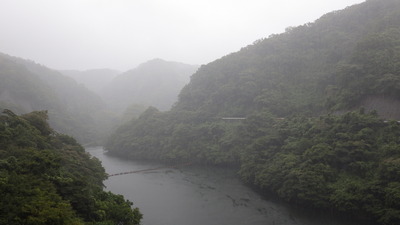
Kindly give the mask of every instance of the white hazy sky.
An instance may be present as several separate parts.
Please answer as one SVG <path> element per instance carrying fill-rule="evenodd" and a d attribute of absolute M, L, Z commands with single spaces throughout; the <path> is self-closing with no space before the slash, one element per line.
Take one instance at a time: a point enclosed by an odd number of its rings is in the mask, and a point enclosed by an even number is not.
<path fill-rule="evenodd" d="M 347 6 L 363 2 L 363 0 L 177 0 L 0 0 L 0 52 L 28 59 L 55 69 L 77 69 L 110 68 L 124 71 L 135 67 L 139 64 L 154 58 L 160 58 L 171 61 L 177 61 L 192 64 L 206 64 L 252 43 L 256 40 L 274 33 L 282 33 L 286 27 L 295 26 L 314 21 L 324 14 L 334 10 L 342 9 Z"/>

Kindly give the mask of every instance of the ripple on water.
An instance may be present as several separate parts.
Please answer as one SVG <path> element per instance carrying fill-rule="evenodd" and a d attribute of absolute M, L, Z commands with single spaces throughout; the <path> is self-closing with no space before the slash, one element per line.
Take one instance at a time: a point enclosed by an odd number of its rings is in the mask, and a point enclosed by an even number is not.
<path fill-rule="evenodd" d="M 245 185 L 238 179 L 234 170 L 221 168 L 187 166 L 177 169 L 170 168 L 112 177 L 105 181 L 106 188 L 115 193 L 122 194 L 144 213 L 143 225 L 274 225 L 356 225 L 325 216 L 316 216 L 310 213 L 304 213 L 295 209 L 284 203 L 274 200 L 264 198 Z M 102 161 L 107 173 L 112 174 L 122 172 L 155 168 L 166 166 L 157 163 L 141 162 L 123 159 L 105 155 L 101 146 L 94 148 L 87 148 L 88 152 Z"/>

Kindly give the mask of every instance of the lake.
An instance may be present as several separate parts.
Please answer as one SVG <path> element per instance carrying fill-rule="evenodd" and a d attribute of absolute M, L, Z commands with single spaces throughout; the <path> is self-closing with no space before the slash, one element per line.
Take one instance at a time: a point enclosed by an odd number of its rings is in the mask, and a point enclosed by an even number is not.
<path fill-rule="evenodd" d="M 114 174 L 123 172 L 143 170 L 164 167 L 160 169 L 117 176 L 111 176 L 104 183 L 107 189 L 114 193 L 123 195 L 132 202 L 144 215 L 142 225 L 353 225 L 357 224 L 332 217 L 328 214 L 315 213 L 308 210 L 303 210 L 280 201 L 264 197 L 241 182 L 233 169 L 214 167 L 184 166 L 173 168 L 165 168 L 169 166 L 160 163 L 135 161 L 106 155 L 102 147 L 85 148 L 87 152 L 101 160 L 103 166 L 108 174 Z"/>

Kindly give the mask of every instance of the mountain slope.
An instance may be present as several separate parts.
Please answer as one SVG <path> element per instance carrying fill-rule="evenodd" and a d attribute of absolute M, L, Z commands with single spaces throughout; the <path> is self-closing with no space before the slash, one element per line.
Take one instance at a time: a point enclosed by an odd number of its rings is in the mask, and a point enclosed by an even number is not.
<path fill-rule="evenodd" d="M 19 66 L 10 58 L 4 55 L 0 55 L 0 63 L 1 67 L 0 74 L 0 102 L 3 107 L 9 107 L 20 112 L 25 112 L 35 110 L 42 108 L 50 108 L 57 98 L 56 93 L 35 74 L 31 72 L 23 66 Z M 61 106 L 58 104 L 53 104 L 54 109 Z"/>
<path fill-rule="evenodd" d="M 284 33 L 260 40 L 251 45 L 202 67 L 192 76 L 189 84 L 180 91 L 178 103 L 169 112 L 163 113 L 152 113 L 141 118 L 160 117 L 155 120 L 165 120 L 172 131 L 176 124 L 194 125 L 220 123 L 218 118 L 227 117 L 247 117 L 263 115 L 274 118 L 282 118 L 300 115 L 307 117 L 353 110 L 363 106 L 378 112 L 391 110 L 398 111 L 399 109 L 391 107 L 374 108 L 368 99 L 379 99 L 383 98 L 392 103 L 397 101 L 400 88 L 398 84 L 400 65 L 400 31 L 400 6 L 397 0 L 370 0 L 365 3 L 327 14 L 316 21 L 299 27 L 289 29 Z M 129 154 L 135 154 L 135 148 L 128 149 L 130 140 L 126 139 L 117 146 L 109 146 L 112 151 L 129 151 Z M 395 117 L 387 117 L 384 119 L 400 119 Z M 167 148 L 162 154 L 173 150 Z M 389 112 L 385 115 L 397 115 Z M 124 135 L 128 137 L 135 138 L 131 135 Z"/>
<path fill-rule="evenodd" d="M 189 84 L 180 94 L 180 100 L 177 105 L 177 109 L 191 110 L 201 110 L 217 114 L 229 114 L 244 115 L 261 108 L 267 108 L 273 113 L 280 117 L 288 115 L 295 111 L 305 112 L 309 108 L 313 112 L 326 110 L 327 93 L 333 95 L 329 107 L 343 108 L 355 104 L 344 98 L 339 98 L 340 93 L 332 92 L 338 88 L 344 89 L 344 80 L 340 81 L 340 75 L 345 67 L 355 63 L 356 57 L 364 57 L 358 49 L 368 38 L 375 39 L 374 45 L 384 44 L 380 37 L 384 35 L 396 40 L 395 30 L 399 27 L 398 10 L 398 5 L 396 1 L 377 1 L 371 0 L 366 3 L 350 7 L 345 10 L 333 12 L 325 15 L 313 23 L 294 28 L 290 28 L 284 33 L 260 40 L 236 53 L 231 54 L 207 65 L 199 69 Z M 377 57 L 369 54 L 371 61 Z M 346 106 L 338 106 L 344 102 L 348 102 Z M 370 51 L 366 47 L 364 51 Z M 383 53 L 388 49 L 382 49 Z M 374 74 L 375 77 L 382 74 Z M 346 71 L 344 76 L 349 75 Z"/>
<path fill-rule="evenodd" d="M 101 95 L 106 102 L 119 111 L 124 110 L 130 105 L 135 104 L 140 104 L 150 106 L 154 106 L 162 110 L 167 110 L 176 102 L 178 93 L 185 84 L 189 81 L 189 77 L 196 71 L 197 66 L 195 66 L 174 62 L 169 62 L 159 59 L 155 59 L 140 65 L 136 68 L 119 75 L 107 86 L 103 90 Z"/>
<path fill-rule="evenodd" d="M 0 108 L 7 108 L 19 113 L 25 113 L 36 110 L 48 110 L 51 124 L 56 130 L 73 136 L 83 143 L 87 143 L 100 138 L 104 134 L 101 128 L 107 125 L 101 123 L 107 115 L 105 113 L 106 107 L 100 98 L 95 94 L 84 87 L 79 85 L 72 79 L 63 75 L 56 71 L 30 61 L 10 56 L 4 54 L 0 54 L 0 80 Z"/>
<path fill-rule="evenodd" d="M 384 123 L 383 119 L 397 119 L 399 109 L 392 105 L 374 106 L 373 99 L 384 99 L 389 103 L 398 102 L 400 91 L 400 2 L 396 0 L 369 0 L 364 3 L 325 15 L 313 23 L 287 29 L 286 33 L 271 36 L 202 67 L 192 76 L 189 84 L 180 92 L 177 104 L 169 112 L 161 112 L 151 107 L 137 119 L 119 128 L 109 140 L 106 147 L 110 153 L 126 157 L 225 165 L 238 165 L 243 179 L 269 193 L 273 193 L 288 201 L 308 207 L 348 213 L 355 217 L 382 224 L 399 224 L 400 205 L 390 199 L 400 196 L 398 191 L 400 168 L 400 144 L 397 136 L 400 126 L 395 122 Z M 222 117 L 243 117 L 245 120 L 223 120 Z M 354 110 L 359 112 L 345 113 Z"/>
<path fill-rule="evenodd" d="M 289 29 L 284 33 L 260 40 L 251 45 L 202 67 L 191 78 L 190 83 L 183 88 L 179 95 L 179 100 L 170 112 L 155 115 L 166 121 L 171 128 L 181 123 L 190 126 L 194 124 L 214 124 L 216 118 L 229 117 L 249 117 L 253 115 L 267 115 L 274 118 L 283 118 L 297 115 L 314 116 L 329 113 L 338 113 L 356 109 L 365 105 L 368 110 L 375 110 L 383 116 L 396 116 L 399 109 L 388 105 L 375 109 L 368 99 L 385 99 L 391 103 L 397 101 L 400 92 L 399 77 L 400 31 L 400 6 L 397 0 L 370 0 L 365 3 L 346 8 L 345 10 L 328 13 L 313 23 Z M 121 134 L 121 136 L 132 138 L 119 141 L 113 140 L 109 147 L 113 151 L 126 151 L 135 156 L 135 147 L 129 148 L 133 135 Z M 177 146 L 167 146 L 162 153 L 164 157 L 170 152 L 182 152 L 172 150 Z M 196 157 L 190 154 L 190 148 L 186 148 L 187 156 Z M 384 119 L 400 119 L 395 117 L 387 117 Z M 216 150 L 221 146 L 215 145 Z"/>

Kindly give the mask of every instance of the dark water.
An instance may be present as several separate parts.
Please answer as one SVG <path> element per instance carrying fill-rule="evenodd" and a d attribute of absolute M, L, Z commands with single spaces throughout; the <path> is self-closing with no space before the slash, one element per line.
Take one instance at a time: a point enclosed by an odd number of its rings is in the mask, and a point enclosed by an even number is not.
<path fill-rule="evenodd" d="M 151 171 L 111 177 L 105 181 L 106 188 L 114 193 L 121 194 L 134 203 L 134 207 L 139 207 L 140 211 L 144 214 L 143 225 L 355 225 L 355 223 L 344 222 L 329 216 L 302 210 L 281 202 L 274 200 L 265 199 L 248 187 L 242 184 L 232 169 L 206 168 L 189 166 L 174 169 L 169 168 Z M 104 154 L 102 146 L 85 149 L 91 154 L 101 160 L 108 174 L 113 174 L 122 172 L 140 170 L 165 166 L 157 163 L 141 162 L 112 157 Z"/>

